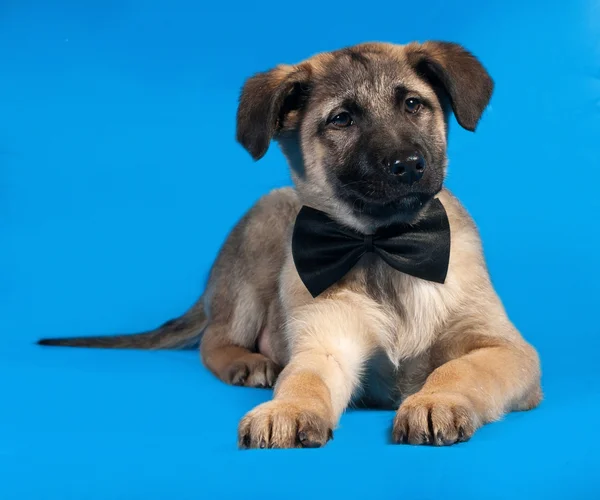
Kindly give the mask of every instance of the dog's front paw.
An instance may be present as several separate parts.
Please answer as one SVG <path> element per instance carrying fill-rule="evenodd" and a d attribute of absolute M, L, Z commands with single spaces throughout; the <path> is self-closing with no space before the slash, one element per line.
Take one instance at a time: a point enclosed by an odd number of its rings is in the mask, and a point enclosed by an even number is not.
<path fill-rule="evenodd" d="M 447 392 L 424 394 L 417 393 L 408 397 L 401 405 L 395 417 L 393 427 L 392 438 L 395 443 L 426 444 L 441 446 L 466 441 L 471 437 L 480 424 L 476 413 L 472 405 L 466 397 L 460 394 Z"/>
<path fill-rule="evenodd" d="M 312 410 L 308 410 L 302 401 L 296 402 L 292 401 L 274 400 L 258 406 L 246 415 L 239 424 L 238 435 L 238 444 L 240 448 L 313 448 L 323 446 L 328 440 L 333 438 L 332 427 L 324 418 Z"/>

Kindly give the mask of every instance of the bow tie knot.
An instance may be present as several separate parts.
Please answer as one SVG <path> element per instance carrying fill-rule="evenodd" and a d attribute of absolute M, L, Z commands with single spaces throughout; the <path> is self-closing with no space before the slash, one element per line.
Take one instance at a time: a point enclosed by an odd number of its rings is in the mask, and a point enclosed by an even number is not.
<path fill-rule="evenodd" d="M 296 219 L 292 240 L 292 254 L 296 268 L 301 279 L 314 298 L 340 280 L 355 266 L 365 253 L 375 253 L 387 264 L 398 271 L 426 280 L 444 284 L 448 268 L 450 249 L 450 226 L 444 207 L 438 199 L 434 199 L 422 209 L 419 220 L 412 224 L 398 224 L 375 234 L 364 235 L 337 223 L 324 213 L 306 206 L 302 207 Z"/>
<path fill-rule="evenodd" d="M 364 236 L 364 241 L 365 251 L 368 252 L 374 252 L 373 239 L 373 234 L 369 234 Z"/>

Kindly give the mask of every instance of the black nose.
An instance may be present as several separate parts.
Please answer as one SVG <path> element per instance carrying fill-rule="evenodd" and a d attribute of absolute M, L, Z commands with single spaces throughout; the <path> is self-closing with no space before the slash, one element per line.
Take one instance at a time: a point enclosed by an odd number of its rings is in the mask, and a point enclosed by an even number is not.
<path fill-rule="evenodd" d="M 398 178 L 400 181 L 409 185 L 419 181 L 423 176 L 426 166 L 425 160 L 421 154 L 415 151 L 402 151 L 395 154 L 385 161 L 385 165 L 391 174 Z"/>

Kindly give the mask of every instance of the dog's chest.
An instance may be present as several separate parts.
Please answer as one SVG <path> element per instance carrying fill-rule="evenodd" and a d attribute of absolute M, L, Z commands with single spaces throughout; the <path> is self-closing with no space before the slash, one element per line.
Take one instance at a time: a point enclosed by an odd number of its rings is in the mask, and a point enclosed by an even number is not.
<path fill-rule="evenodd" d="M 381 348 L 393 364 L 397 366 L 404 360 L 417 357 L 429 349 L 435 338 L 447 314 L 447 307 L 443 289 L 440 285 L 404 274 L 391 268 L 381 261 L 371 260 L 362 269 L 367 296 L 376 303 L 382 317 L 381 326 L 374 333 Z"/>

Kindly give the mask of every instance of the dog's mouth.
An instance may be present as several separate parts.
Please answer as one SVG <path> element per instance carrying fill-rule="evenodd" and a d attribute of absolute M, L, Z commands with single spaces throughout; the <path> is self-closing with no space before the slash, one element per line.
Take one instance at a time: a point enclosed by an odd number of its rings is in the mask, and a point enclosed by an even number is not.
<path fill-rule="evenodd" d="M 416 215 L 438 192 L 413 191 L 406 193 L 400 193 L 395 190 L 387 188 L 376 190 L 372 188 L 366 189 L 362 189 L 358 186 L 347 186 L 340 195 L 343 200 L 350 206 L 354 214 L 358 216 L 365 215 L 371 218 L 384 220 L 395 217 L 408 218 Z"/>
<path fill-rule="evenodd" d="M 394 217 L 409 218 L 418 214 L 419 212 L 433 196 L 429 194 L 421 193 L 411 193 L 389 201 L 357 199 L 352 203 L 353 212 L 357 215 L 367 215 L 375 219 L 388 219 Z"/>

